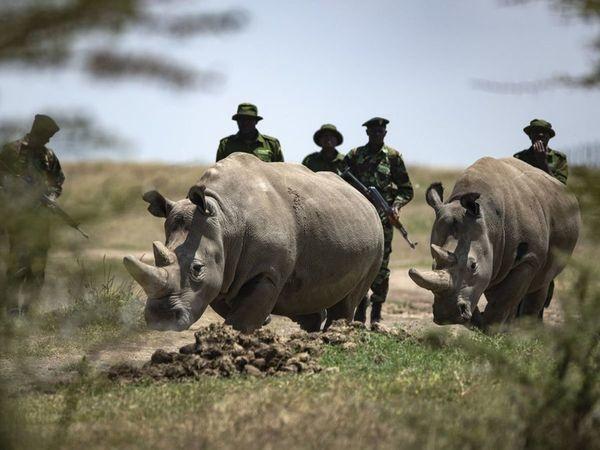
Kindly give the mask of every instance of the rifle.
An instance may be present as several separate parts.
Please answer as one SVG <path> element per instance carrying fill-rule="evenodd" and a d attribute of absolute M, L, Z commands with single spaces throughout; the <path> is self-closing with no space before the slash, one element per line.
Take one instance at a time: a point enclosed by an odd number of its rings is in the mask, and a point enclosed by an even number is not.
<path fill-rule="evenodd" d="M 56 200 L 50 198 L 47 194 L 43 194 L 40 199 L 40 203 L 64 221 L 67 225 L 73 228 L 79 232 L 83 236 L 87 239 L 89 239 L 89 235 L 84 232 L 80 227 L 80 224 L 77 222 L 57 204 Z M 31 181 L 21 175 L 14 174 L 4 162 L 0 160 L 0 164 L 6 169 L 10 175 L 22 180 L 26 184 L 31 186 Z"/>
<path fill-rule="evenodd" d="M 360 180 L 358 180 L 347 168 L 340 176 L 360 192 L 374 205 L 378 212 L 385 215 L 393 226 L 398 229 L 412 250 L 416 249 L 417 242 L 412 242 L 409 238 L 406 230 L 392 208 L 383 197 L 374 185 L 367 188 Z"/>

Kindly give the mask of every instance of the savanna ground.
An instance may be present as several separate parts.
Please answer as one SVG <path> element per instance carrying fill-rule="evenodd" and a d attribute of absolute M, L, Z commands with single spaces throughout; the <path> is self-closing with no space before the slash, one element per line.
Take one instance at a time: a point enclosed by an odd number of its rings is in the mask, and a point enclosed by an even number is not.
<path fill-rule="evenodd" d="M 162 221 L 147 214 L 140 193 L 155 187 L 169 198 L 180 199 L 202 172 L 202 167 L 98 163 L 67 164 L 67 180 L 61 204 L 80 219 L 92 239 L 85 241 L 75 231 L 56 223 L 56 240 L 50 257 L 43 303 L 35 319 L 13 323 L 4 332 L 0 370 L 3 376 L 0 444 L 16 448 L 241 448 L 442 448 L 599 447 L 600 414 L 598 376 L 599 361 L 597 313 L 598 294 L 595 276 L 597 247 L 591 233 L 583 234 L 573 263 L 558 279 L 555 300 L 547 313 L 547 327 L 521 325 L 507 333 L 488 336 L 460 327 L 436 327 L 431 320 L 431 294 L 416 287 L 407 276 L 408 267 L 428 268 L 432 264 L 427 243 L 434 214 L 424 201 L 424 192 L 431 181 L 442 181 L 448 195 L 459 170 L 410 169 L 416 197 L 402 213 L 403 222 L 418 246 L 412 252 L 398 233 L 393 241 L 391 290 L 383 311 L 386 325 L 406 330 L 411 337 L 402 340 L 388 335 L 362 332 L 356 348 L 327 347 L 319 363 L 329 369 L 317 374 L 258 379 L 239 375 L 228 379 L 205 377 L 195 381 L 120 383 L 110 382 L 100 373 L 116 361 L 144 362 L 158 347 L 171 351 L 193 341 L 194 332 L 219 318 L 210 311 L 187 332 L 153 332 L 143 328 L 141 290 L 130 282 L 119 260 L 128 253 L 152 261 L 151 241 L 164 239 Z M 584 222 L 599 223 L 595 194 L 582 198 Z M 268 327 L 282 335 L 298 329 L 290 320 L 276 317 Z M 597 184 L 598 172 L 584 173 L 579 177 Z"/>

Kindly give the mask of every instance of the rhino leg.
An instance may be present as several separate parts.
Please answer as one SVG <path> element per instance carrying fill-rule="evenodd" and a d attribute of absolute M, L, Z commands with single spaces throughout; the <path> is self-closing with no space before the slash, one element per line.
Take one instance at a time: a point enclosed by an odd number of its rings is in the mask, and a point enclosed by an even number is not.
<path fill-rule="evenodd" d="M 327 330 L 334 320 L 344 319 L 351 323 L 354 317 L 354 313 L 356 306 L 356 300 L 351 293 L 341 301 L 337 303 L 331 307 L 327 309 L 327 319 L 323 329 Z"/>
<path fill-rule="evenodd" d="M 541 320 L 543 317 L 543 310 L 548 299 L 549 289 L 549 285 L 548 285 L 534 292 L 527 294 L 523 299 L 519 307 L 519 312 L 518 316 L 532 316 L 539 317 Z"/>
<path fill-rule="evenodd" d="M 210 303 L 211 308 L 224 319 L 228 319 L 227 318 L 231 312 L 231 309 L 224 299 L 219 298 Z"/>
<path fill-rule="evenodd" d="M 291 316 L 290 319 L 299 324 L 302 330 L 309 332 L 313 332 L 320 331 L 322 324 L 326 317 L 326 309 L 316 313 L 299 315 Z"/>
<path fill-rule="evenodd" d="M 226 319 L 225 323 L 242 332 L 251 332 L 261 327 L 273 309 L 279 295 L 279 291 L 271 278 L 265 275 L 259 275 L 243 286 L 238 295 L 232 302 L 232 309 Z"/>
<path fill-rule="evenodd" d="M 485 292 L 488 303 L 483 314 L 482 320 L 484 329 L 491 325 L 498 324 L 500 325 L 511 320 L 515 317 L 519 304 L 527 292 L 535 274 L 535 268 L 529 264 L 520 264 L 512 270 L 504 280 L 492 289 Z"/>

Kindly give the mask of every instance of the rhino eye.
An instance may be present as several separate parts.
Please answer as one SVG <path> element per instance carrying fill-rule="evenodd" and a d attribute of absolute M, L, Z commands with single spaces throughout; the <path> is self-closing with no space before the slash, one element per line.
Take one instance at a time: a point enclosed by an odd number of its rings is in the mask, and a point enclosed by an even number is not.
<path fill-rule="evenodd" d="M 475 262 L 471 262 L 470 265 L 470 269 L 473 271 L 475 271 L 477 267 L 477 264 Z"/>
<path fill-rule="evenodd" d="M 203 273 L 203 269 L 204 265 L 199 262 L 196 262 L 196 261 L 191 264 L 190 269 L 190 278 L 194 281 L 201 281 Z"/>

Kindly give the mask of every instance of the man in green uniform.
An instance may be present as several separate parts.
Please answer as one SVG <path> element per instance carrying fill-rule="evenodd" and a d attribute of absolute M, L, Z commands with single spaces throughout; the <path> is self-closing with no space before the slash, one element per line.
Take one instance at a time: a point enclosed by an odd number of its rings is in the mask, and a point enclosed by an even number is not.
<path fill-rule="evenodd" d="M 338 152 L 336 147 L 343 143 L 343 136 L 333 124 L 324 124 L 314 133 L 313 140 L 322 150 L 312 153 L 305 157 L 302 164 L 315 172 L 322 171 L 329 171 L 339 174 L 345 169 L 344 155 Z"/>
<path fill-rule="evenodd" d="M 23 138 L 3 146 L 0 152 L 0 204 L 3 210 L 2 226 L 9 238 L 9 252 L 7 262 L 6 287 L 3 300 L 7 311 L 11 316 L 25 313 L 38 299 L 43 283 L 48 250 L 50 246 L 50 233 L 49 212 L 41 206 L 41 197 L 45 195 L 54 201 L 61 194 L 64 177 L 58 158 L 46 145 L 59 128 L 52 118 L 44 115 L 36 115 L 30 132 Z M 23 305 L 19 307 L 19 290 L 23 295 Z"/>
<path fill-rule="evenodd" d="M 231 119 L 236 121 L 239 129 L 238 133 L 221 139 L 217 152 L 216 161 L 223 159 L 235 152 L 241 152 L 253 154 L 265 162 L 283 162 L 284 160 L 280 143 L 276 138 L 261 134 L 257 130 L 256 125 L 262 118 L 258 114 L 256 105 L 248 103 L 243 103 L 238 106 L 237 112 Z"/>
<path fill-rule="evenodd" d="M 563 153 L 549 148 L 548 143 L 551 138 L 555 136 L 555 132 L 549 122 L 539 119 L 533 119 L 528 126 L 524 128 L 524 132 L 529 136 L 532 144 L 529 148 L 515 154 L 514 157 L 546 172 L 563 183 L 567 184 L 568 171 L 567 156 Z"/>
<path fill-rule="evenodd" d="M 395 150 L 384 144 L 384 139 L 387 133 L 386 127 L 389 121 L 383 118 L 375 117 L 364 123 L 369 140 L 365 146 L 354 148 L 345 157 L 346 168 L 366 186 L 375 186 L 398 216 L 401 208 L 411 201 L 413 197 L 413 189 L 403 161 L 401 155 Z M 388 218 L 384 216 L 381 217 L 384 233 L 384 254 L 382 264 L 379 272 L 371 287 L 372 294 L 370 298 L 372 304 L 371 317 L 372 324 L 381 321 L 381 305 L 385 302 L 389 287 L 389 280 L 390 272 L 388 268 L 393 234 L 393 227 Z M 369 302 L 366 297 L 360 304 L 355 314 L 355 319 L 362 322 L 366 321 L 366 310 Z"/>
<path fill-rule="evenodd" d="M 567 184 L 568 171 L 567 156 L 563 153 L 549 148 L 548 145 L 550 139 L 556 134 L 552 127 L 551 123 L 541 119 L 534 119 L 522 130 L 527 134 L 531 141 L 532 145 L 527 149 L 513 155 L 515 157 L 549 174 L 564 184 Z M 554 279 L 549 285 L 545 307 L 549 306 L 553 296 L 554 286 Z M 517 315 L 521 315 L 521 308 L 524 304 L 520 304 Z M 543 318 L 543 308 L 540 312 L 540 319 Z"/>

